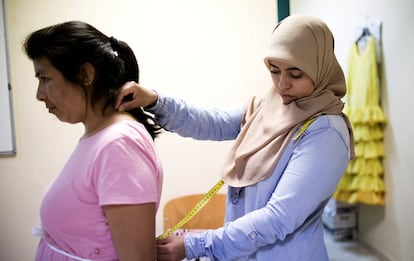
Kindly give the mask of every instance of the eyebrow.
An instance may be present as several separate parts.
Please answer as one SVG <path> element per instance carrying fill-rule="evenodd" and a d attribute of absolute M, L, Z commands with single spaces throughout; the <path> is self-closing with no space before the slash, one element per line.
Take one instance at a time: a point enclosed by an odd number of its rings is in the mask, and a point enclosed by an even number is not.
<path fill-rule="evenodd" d="M 291 66 L 293 67 L 289 67 L 285 69 L 288 71 L 297 70 L 302 71 L 298 68 L 296 67 Z M 280 69 L 279 67 L 271 63 L 269 63 L 271 67 L 274 67 Z"/>
<path fill-rule="evenodd" d="M 40 70 L 36 71 L 35 72 L 35 77 L 38 78 L 42 73 L 42 71 Z"/>

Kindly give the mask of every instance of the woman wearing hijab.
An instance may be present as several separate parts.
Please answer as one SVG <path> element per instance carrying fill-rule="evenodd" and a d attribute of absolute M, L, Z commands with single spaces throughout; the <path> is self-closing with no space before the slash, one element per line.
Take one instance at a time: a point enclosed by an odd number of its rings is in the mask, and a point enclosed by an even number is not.
<path fill-rule="evenodd" d="M 347 117 L 342 113 L 343 105 L 341 98 L 347 93 L 343 72 L 335 57 L 333 35 L 325 23 L 316 18 L 294 14 L 280 22 L 273 31 L 270 47 L 264 60 L 274 84 L 263 97 L 254 97 L 244 106 L 231 110 L 203 109 L 145 88 L 132 82 L 122 88 L 116 105 L 121 111 L 132 107 L 145 106 L 154 113 L 157 120 L 164 129 L 197 139 L 222 140 L 235 140 L 226 160 L 221 177 L 228 186 L 225 225 L 221 228 L 180 236 L 173 236 L 157 241 L 157 260 L 172 260 L 191 259 L 205 256 L 213 260 L 328 260 L 323 234 L 322 213 L 327 202 L 333 193 L 353 154 L 353 144 L 352 131 Z M 121 103 L 122 98 L 130 93 L 135 97 L 132 101 Z"/>

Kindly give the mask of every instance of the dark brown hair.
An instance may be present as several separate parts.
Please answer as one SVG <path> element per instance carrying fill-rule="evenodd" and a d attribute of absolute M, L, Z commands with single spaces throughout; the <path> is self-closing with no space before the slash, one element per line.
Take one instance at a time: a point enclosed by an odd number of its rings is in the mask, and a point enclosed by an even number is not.
<path fill-rule="evenodd" d="M 79 77 L 81 66 L 86 63 L 93 64 L 95 71 L 95 78 L 93 83 L 94 87 L 92 91 L 90 99 L 93 105 L 98 101 L 103 100 L 107 101 L 104 109 L 108 106 L 113 106 L 120 88 L 125 83 L 129 81 L 139 82 L 139 67 L 135 56 L 131 48 L 124 42 L 107 36 L 92 26 L 86 23 L 78 21 L 69 21 L 40 29 L 30 34 L 26 39 L 23 47 L 29 59 L 33 59 L 46 57 L 56 69 L 59 70 L 68 81 L 84 86 L 81 77 Z M 135 108 L 127 112 L 143 124 L 153 139 L 160 133 L 161 129 L 152 115 L 140 108 Z"/>

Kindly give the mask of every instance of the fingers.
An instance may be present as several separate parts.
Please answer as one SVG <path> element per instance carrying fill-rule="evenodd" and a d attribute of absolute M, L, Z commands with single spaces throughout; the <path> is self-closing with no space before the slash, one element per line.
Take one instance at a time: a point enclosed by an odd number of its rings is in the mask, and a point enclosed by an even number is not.
<path fill-rule="evenodd" d="M 157 253 L 157 261 L 170 261 L 175 260 L 173 256 L 173 253 L 171 253 L 171 248 L 165 240 L 162 240 L 164 242 L 160 242 L 161 240 L 157 240 L 157 247 L 156 245 Z"/>
<path fill-rule="evenodd" d="M 130 108 L 133 104 L 132 100 L 130 101 L 125 101 L 125 99 L 128 95 L 133 96 L 130 98 L 134 99 L 135 98 L 136 84 L 135 82 L 127 82 L 121 87 L 118 93 L 114 107 L 118 110 L 120 111 L 124 111 Z"/>
<path fill-rule="evenodd" d="M 114 104 L 114 109 L 121 111 L 127 111 L 136 108 L 141 107 L 145 107 L 151 104 L 156 103 L 158 98 L 158 94 L 154 91 L 146 88 L 139 84 L 135 82 L 131 81 L 124 84 L 120 89 L 117 95 L 116 100 Z"/>
<path fill-rule="evenodd" d="M 118 110 L 121 112 L 127 111 L 136 107 L 135 105 L 134 107 L 134 101 L 125 101 L 123 102 L 119 105 Z"/>
<path fill-rule="evenodd" d="M 162 245 L 166 244 L 171 241 L 170 237 L 166 237 L 168 238 L 161 239 L 157 239 L 156 242 L 157 245 Z"/>
<path fill-rule="evenodd" d="M 165 239 L 160 239 L 156 241 L 157 253 L 157 260 L 162 261 L 179 261 L 185 258 L 184 236 L 171 236 Z"/>

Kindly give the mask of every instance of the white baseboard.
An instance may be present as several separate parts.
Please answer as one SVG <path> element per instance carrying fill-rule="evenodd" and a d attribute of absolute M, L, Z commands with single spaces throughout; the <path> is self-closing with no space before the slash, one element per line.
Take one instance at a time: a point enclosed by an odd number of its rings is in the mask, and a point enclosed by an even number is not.
<path fill-rule="evenodd" d="M 363 246 L 363 247 L 367 249 L 371 252 L 382 261 L 397 261 L 392 259 L 391 259 L 377 249 L 372 246 L 364 241 L 358 238 L 357 240 L 359 244 Z"/>

